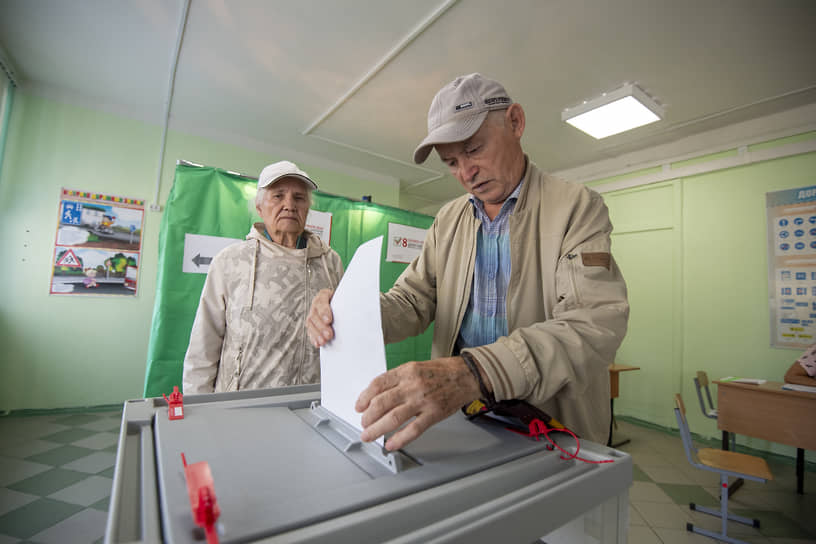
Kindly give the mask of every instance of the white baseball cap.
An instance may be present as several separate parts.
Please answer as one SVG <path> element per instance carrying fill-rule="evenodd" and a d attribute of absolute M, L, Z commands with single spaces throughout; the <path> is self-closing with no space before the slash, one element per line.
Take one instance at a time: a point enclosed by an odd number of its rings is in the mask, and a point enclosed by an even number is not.
<path fill-rule="evenodd" d="M 428 134 L 414 152 L 414 163 L 421 164 L 426 160 L 434 145 L 464 141 L 472 136 L 480 127 L 491 110 L 507 109 L 513 102 L 501 84 L 477 73 L 458 77 L 439 91 L 434 98 L 428 111 Z"/>
<path fill-rule="evenodd" d="M 303 171 L 299 169 L 297 165 L 289 161 L 281 161 L 266 166 L 262 171 L 258 179 L 258 189 L 267 187 L 286 177 L 294 177 L 299 179 L 305 183 L 310 190 L 314 190 L 318 189 L 317 184 Z"/>

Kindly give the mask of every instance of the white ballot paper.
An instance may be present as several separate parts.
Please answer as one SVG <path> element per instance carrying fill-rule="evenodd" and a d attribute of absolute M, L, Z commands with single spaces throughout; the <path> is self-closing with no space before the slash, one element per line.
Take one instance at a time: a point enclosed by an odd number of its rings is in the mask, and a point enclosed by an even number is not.
<path fill-rule="evenodd" d="M 358 247 L 332 298 L 331 305 L 333 316 L 334 339 L 320 349 L 321 381 L 321 405 L 332 413 L 362 431 L 361 414 L 355 411 L 354 406 L 359 395 L 375 377 L 387 370 L 382 328 L 379 297 L 379 278 L 382 242 L 383 237 L 379 236 Z M 382 446 L 382 437 L 376 441 Z"/>

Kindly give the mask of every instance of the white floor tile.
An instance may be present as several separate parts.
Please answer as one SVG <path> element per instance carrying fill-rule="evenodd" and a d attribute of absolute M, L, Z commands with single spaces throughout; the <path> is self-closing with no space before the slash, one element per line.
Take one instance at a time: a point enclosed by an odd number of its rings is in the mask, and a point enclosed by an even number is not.
<path fill-rule="evenodd" d="M 121 424 L 121 416 L 116 418 L 104 418 L 78 426 L 79 428 L 101 432 L 115 432 L 115 430 L 120 428 Z"/>
<path fill-rule="evenodd" d="M 28 494 L 4 488 L 0 488 L 0 516 L 36 500 L 40 497 Z"/>
<path fill-rule="evenodd" d="M 7 486 L 50 469 L 54 467 L 43 464 L 17 459 L 6 457 L 0 457 L 0 486 Z"/>
<path fill-rule="evenodd" d="M 40 544 L 87 544 L 95 541 L 104 535 L 107 514 L 93 509 L 85 509 L 55 525 L 31 537 L 30 541 Z"/>
<path fill-rule="evenodd" d="M 26 440 L 12 444 L 4 444 L 0 449 L 0 455 L 14 458 L 21 459 L 62 446 L 63 445 L 58 443 L 35 439 L 33 440 Z"/>
<path fill-rule="evenodd" d="M 87 448 L 100 450 L 110 446 L 115 445 L 118 441 L 119 435 L 114 433 L 101 432 L 94 435 L 72 442 L 72 445 Z"/>
<path fill-rule="evenodd" d="M 49 498 L 83 506 L 89 506 L 110 495 L 113 479 L 99 476 L 90 476 L 90 477 L 77 483 L 49 495 Z"/>
<path fill-rule="evenodd" d="M 631 503 L 640 502 L 652 502 L 673 504 L 672 499 L 661 489 L 653 482 L 634 481 L 629 491 L 629 499 Z"/>
<path fill-rule="evenodd" d="M 653 530 L 646 526 L 630 526 L 628 534 L 628 544 L 662 544 L 661 540 Z"/>
<path fill-rule="evenodd" d="M 96 474 L 114 465 L 115 461 L 115 454 L 110 452 L 98 451 L 64 465 L 61 468 L 92 474 Z"/>

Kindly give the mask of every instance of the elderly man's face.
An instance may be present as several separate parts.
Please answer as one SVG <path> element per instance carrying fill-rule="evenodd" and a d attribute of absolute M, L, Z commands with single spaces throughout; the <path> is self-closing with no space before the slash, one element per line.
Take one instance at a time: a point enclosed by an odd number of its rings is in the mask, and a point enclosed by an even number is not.
<path fill-rule="evenodd" d="M 256 208 L 264 223 L 268 233 L 274 241 L 290 247 L 294 247 L 293 243 L 304 230 L 310 203 L 310 195 L 305 183 L 297 178 L 287 177 L 275 183 L 269 188 L 265 188 L 261 202 Z"/>
<path fill-rule="evenodd" d="M 476 133 L 468 139 L 462 142 L 435 145 L 437 152 L 452 174 L 466 190 L 487 205 L 501 205 L 517 186 L 523 173 L 524 163 L 520 140 L 524 125 L 523 112 L 518 104 L 514 104 L 511 108 L 518 106 L 517 110 L 503 110 L 499 114 L 488 117 Z M 520 121 L 514 117 L 520 113 Z"/>

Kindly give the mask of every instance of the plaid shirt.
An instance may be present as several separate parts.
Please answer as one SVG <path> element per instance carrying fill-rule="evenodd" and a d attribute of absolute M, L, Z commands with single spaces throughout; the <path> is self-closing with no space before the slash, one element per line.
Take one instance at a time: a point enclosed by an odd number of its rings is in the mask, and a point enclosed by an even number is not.
<path fill-rule="evenodd" d="M 470 201 L 473 206 L 474 214 L 481 222 L 477 238 L 476 256 L 471 294 L 459 333 L 457 344 L 458 349 L 493 344 L 499 337 L 508 335 L 506 311 L 506 297 L 511 269 L 509 229 L 509 217 L 515 207 L 522 184 L 520 183 L 507 199 L 495 219 L 491 221 L 485 212 L 481 201 L 471 196 Z"/>

